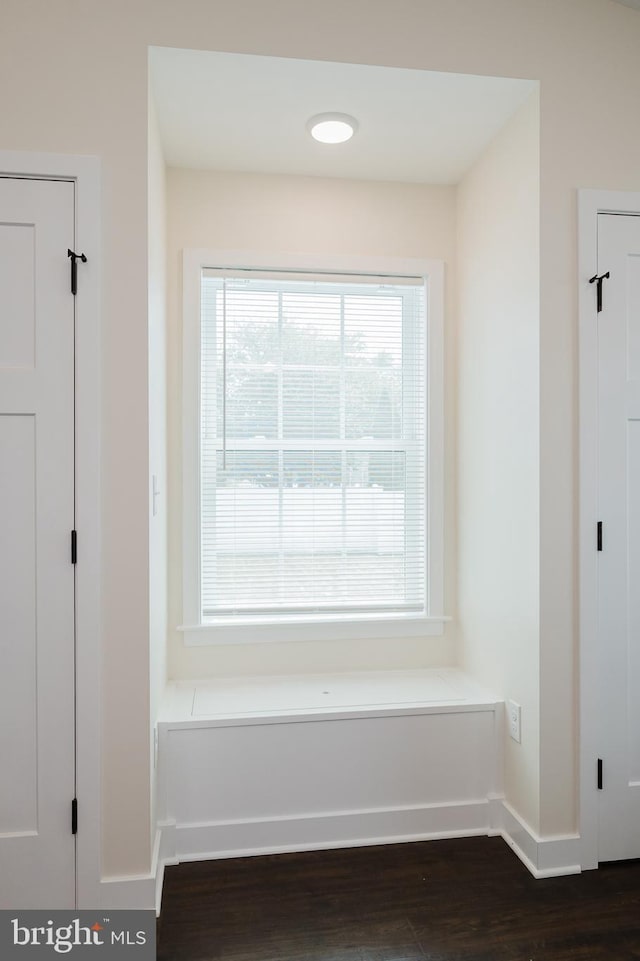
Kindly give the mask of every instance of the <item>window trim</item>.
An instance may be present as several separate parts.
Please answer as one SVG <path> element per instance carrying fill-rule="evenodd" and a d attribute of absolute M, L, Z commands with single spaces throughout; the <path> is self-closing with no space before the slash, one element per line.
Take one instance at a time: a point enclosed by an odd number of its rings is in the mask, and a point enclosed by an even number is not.
<path fill-rule="evenodd" d="M 207 645 L 272 641 L 316 640 L 410 636 L 441 636 L 448 618 L 443 613 L 444 590 L 443 575 L 444 552 L 443 335 L 443 292 L 444 266 L 443 261 L 399 258 L 323 256 L 227 250 L 186 249 L 183 254 L 182 474 L 183 578 L 183 623 L 180 627 L 186 645 Z M 428 582 L 429 614 L 328 615 L 315 618 L 235 616 L 214 625 L 200 623 L 200 478 L 199 459 L 200 437 L 200 294 L 202 269 L 214 267 L 232 268 L 247 267 L 258 270 L 294 270 L 368 274 L 377 273 L 393 276 L 422 277 L 425 283 L 428 323 L 426 339 L 427 361 L 427 412 L 426 527 L 427 531 L 426 564 Z"/>

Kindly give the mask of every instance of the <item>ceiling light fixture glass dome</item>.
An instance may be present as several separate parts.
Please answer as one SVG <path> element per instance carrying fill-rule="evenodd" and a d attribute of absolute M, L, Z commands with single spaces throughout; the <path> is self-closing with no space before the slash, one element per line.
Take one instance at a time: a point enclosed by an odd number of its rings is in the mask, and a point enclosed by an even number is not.
<path fill-rule="evenodd" d="M 313 138 L 319 142 L 333 144 L 347 142 L 354 134 L 358 127 L 357 121 L 349 115 L 338 113 L 325 113 L 314 116 L 308 121 L 307 128 Z"/>

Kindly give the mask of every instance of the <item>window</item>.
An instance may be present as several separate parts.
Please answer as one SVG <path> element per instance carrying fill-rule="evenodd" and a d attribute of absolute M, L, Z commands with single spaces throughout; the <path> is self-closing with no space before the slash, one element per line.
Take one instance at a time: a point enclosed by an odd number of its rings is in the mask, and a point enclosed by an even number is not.
<path fill-rule="evenodd" d="M 184 462 L 185 629 L 191 641 L 300 637 L 377 636 L 441 631 L 441 510 L 436 475 L 441 473 L 441 455 L 434 471 L 435 404 L 432 380 L 440 340 L 433 336 L 434 278 L 403 270 L 340 270 L 334 265 L 241 266 L 230 257 L 207 257 L 185 256 Z"/>

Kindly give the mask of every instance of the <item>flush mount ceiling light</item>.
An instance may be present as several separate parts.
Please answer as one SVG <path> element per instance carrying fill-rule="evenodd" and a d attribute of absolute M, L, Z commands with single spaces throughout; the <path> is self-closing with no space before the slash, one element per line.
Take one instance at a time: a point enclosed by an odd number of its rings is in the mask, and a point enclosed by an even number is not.
<path fill-rule="evenodd" d="M 358 126 L 357 121 L 351 116 L 339 113 L 325 113 L 314 116 L 308 121 L 307 128 L 314 139 L 323 143 L 333 144 L 345 142 L 351 138 L 356 131 Z"/>

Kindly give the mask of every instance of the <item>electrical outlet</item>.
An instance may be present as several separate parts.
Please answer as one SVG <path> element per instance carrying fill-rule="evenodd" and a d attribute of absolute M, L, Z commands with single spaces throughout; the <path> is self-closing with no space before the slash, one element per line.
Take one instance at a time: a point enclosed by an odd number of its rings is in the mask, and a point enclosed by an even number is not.
<path fill-rule="evenodd" d="M 521 742 L 521 706 L 513 701 L 509 700 L 506 704 L 508 727 L 510 737 L 514 740 L 519 743 Z"/>

